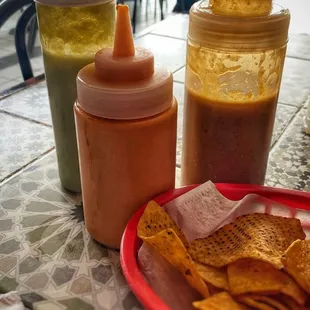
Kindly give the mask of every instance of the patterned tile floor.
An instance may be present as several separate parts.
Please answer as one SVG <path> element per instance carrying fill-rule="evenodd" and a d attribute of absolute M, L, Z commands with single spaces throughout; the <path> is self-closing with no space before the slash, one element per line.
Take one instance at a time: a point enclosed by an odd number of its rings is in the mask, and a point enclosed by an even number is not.
<path fill-rule="evenodd" d="M 306 110 L 303 109 L 297 113 L 293 121 L 283 135 L 271 152 L 269 162 L 266 180 L 267 186 L 286 187 L 301 190 L 310 191 L 310 136 L 305 134 L 302 127 L 303 119 L 306 114 Z"/>
<path fill-rule="evenodd" d="M 27 119 L 35 121 L 39 123 L 51 126 L 51 116 L 50 111 L 47 91 L 45 83 L 38 83 L 38 84 L 25 91 L 20 92 L 15 94 L 14 96 L 10 96 L 0 101 L 0 110 L 5 111 L 11 114 L 20 116 Z"/>
<path fill-rule="evenodd" d="M 141 309 L 135 298 L 130 292 L 121 271 L 118 252 L 109 250 L 92 240 L 86 231 L 83 222 L 83 214 L 80 197 L 64 192 L 59 184 L 55 153 L 53 153 L 31 166 L 21 174 L 1 187 L 0 192 L 0 294 L 12 290 L 18 290 L 26 306 L 30 306 L 35 302 L 35 309 L 66 309 L 70 310 L 113 309 Z"/>
<path fill-rule="evenodd" d="M 45 83 L 42 82 L 0 100 L 0 179 L 2 183 L 0 189 L 0 293 L 16 289 L 21 295 L 26 306 L 32 309 L 42 310 L 73 309 L 140 309 L 141 307 L 130 291 L 121 272 L 118 253 L 107 249 L 92 241 L 84 227 L 80 197 L 63 191 L 59 183 L 53 141 L 47 94 Z M 310 93 L 309 75 L 310 63 L 310 35 L 294 35 L 290 42 L 279 102 L 271 152 L 266 181 L 267 185 L 310 191 L 310 137 L 303 133 L 302 122 L 305 112 L 305 102 Z M 178 142 L 178 152 L 177 161 L 180 168 L 182 133 L 183 103 L 184 84 L 185 42 L 188 20 L 187 16 L 176 16 L 167 19 L 150 33 L 138 39 L 137 42 L 152 49 L 158 60 L 166 64 L 174 73 L 174 91 L 179 103 Z M 180 171 L 178 167 L 176 185 L 179 185 Z M 38 160 L 45 152 L 49 154 Z"/>
<path fill-rule="evenodd" d="M 0 182 L 15 172 L 52 149 L 54 144 L 53 141 L 53 135 L 51 127 L 41 126 L 38 124 L 17 118 L 7 114 L 0 113 L 0 163 L 1 161 L 0 170 Z"/>

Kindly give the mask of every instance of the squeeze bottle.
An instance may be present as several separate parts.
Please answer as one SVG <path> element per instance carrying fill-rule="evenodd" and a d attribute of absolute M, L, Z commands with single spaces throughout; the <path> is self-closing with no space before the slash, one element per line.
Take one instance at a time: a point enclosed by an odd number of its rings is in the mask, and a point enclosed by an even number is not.
<path fill-rule="evenodd" d="M 78 95 L 74 110 L 76 122 L 83 197 L 83 203 L 86 228 L 94 239 L 112 248 L 119 248 L 122 234 L 127 223 L 135 211 L 155 196 L 161 193 L 174 188 L 175 180 L 177 109 L 177 103 L 173 95 L 173 80 L 171 72 L 165 67 L 159 64 L 154 65 L 154 56 L 150 51 L 144 48 L 134 47 L 128 7 L 120 4 L 117 8 L 117 18 L 114 49 L 104 48 L 95 55 L 95 62 L 83 68 L 79 73 L 77 79 L 77 91 Z"/>
<path fill-rule="evenodd" d="M 115 22 L 115 0 L 36 0 L 36 4 L 41 43 L 50 105 L 60 179 L 62 186 L 66 189 L 75 192 L 80 192 L 81 188 L 76 136 L 73 107 L 77 95 L 76 90 L 76 77 L 80 69 L 94 60 L 95 53 L 102 48 L 114 45 L 113 41 Z"/>

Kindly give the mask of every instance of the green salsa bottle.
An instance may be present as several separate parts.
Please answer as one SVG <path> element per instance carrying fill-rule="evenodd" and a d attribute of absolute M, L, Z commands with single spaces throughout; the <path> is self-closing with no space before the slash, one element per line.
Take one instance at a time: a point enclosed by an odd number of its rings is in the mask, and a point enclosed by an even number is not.
<path fill-rule="evenodd" d="M 94 61 L 95 54 L 99 49 L 113 46 L 115 21 L 115 0 L 37 0 L 36 3 L 40 36 L 43 53 L 44 64 L 54 133 L 60 180 L 63 187 L 68 190 L 75 192 L 81 192 L 80 176 L 76 135 L 73 110 L 73 106 L 77 96 L 76 91 L 76 77 L 81 68 Z"/>

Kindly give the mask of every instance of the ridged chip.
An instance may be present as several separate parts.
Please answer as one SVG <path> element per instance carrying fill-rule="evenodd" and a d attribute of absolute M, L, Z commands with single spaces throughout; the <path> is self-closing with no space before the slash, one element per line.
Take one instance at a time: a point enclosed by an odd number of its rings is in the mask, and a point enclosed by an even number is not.
<path fill-rule="evenodd" d="M 198 301 L 193 303 L 193 305 L 196 309 L 205 310 L 244 310 L 248 308 L 244 307 L 234 300 L 229 293 L 225 292 L 222 292 L 202 301 Z"/>
<path fill-rule="evenodd" d="M 246 305 L 251 307 L 251 309 L 264 310 L 276 310 L 273 307 L 261 302 L 257 301 L 250 297 L 246 296 L 241 296 L 237 298 L 239 302 L 240 302 Z"/>
<path fill-rule="evenodd" d="M 290 310 L 289 308 L 279 301 L 273 298 L 267 296 L 255 295 L 249 295 L 248 297 L 257 302 L 262 303 L 266 305 L 268 305 L 274 308 L 274 309 L 281 310 Z"/>
<path fill-rule="evenodd" d="M 162 231 L 157 234 L 150 237 L 141 237 L 143 241 L 153 248 L 156 252 L 162 256 L 172 265 L 178 269 L 192 287 L 196 289 L 204 297 L 208 297 L 210 296 L 208 288 L 206 284 L 202 279 L 197 270 L 196 265 L 192 260 L 187 251 L 184 245 L 173 229 L 169 228 Z"/>
<path fill-rule="evenodd" d="M 291 298 L 283 295 L 282 296 L 278 296 L 277 299 L 283 303 L 291 310 L 309 310 L 310 308 L 310 306 L 304 305 L 306 306 L 299 305 Z"/>
<path fill-rule="evenodd" d="M 286 273 L 277 269 L 269 263 L 257 260 L 249 259 L 241 259 L 227 266 L 228 279 L 231 295 L 236 295 L 252 293 L 264 295 L 273 295 L 282 293 L 294 299 L 298 304 L 303 305 L 307 299 L 307 295 L 305 293 L 297 284 L 293 278 L 292 278 Z"/>
<path fill-rule="evenodd" d="M 303 289 L 310 294 L 310 240 L 298 240 L 293 243 L 290 246 L 283 255 L 282 262 L 286 271 L 290 274 Z"/>
<path fill-rule="evenodd" d="M 218 268 L 211 266 L 201 264 L 197 263 L 197 270 L 199 274 L 205 282 L 214 286 L 214 287 L 222 289 L 228 291 L 229 288 L 226 268 Z"/>
<path fill-rule="evenodd" d="M 150 201 L 144 211 L 144 212 L 139 221 L 137 231 L 138 229 L 138 235 L 140 238 L 145 237 L 150 237 L 168 228 L 172 229 L 182 241 L 184 245 L 187 245 L 188 243 L 183 233 L 172 218 L 163 209 L 163 208 L 154 201 Z"/>
<path fill-rule="evenodd" d="M 269 262 L 279 269 L 283 267 L 281 262 L 281 258 L 286 249 L 297 239 L 305 239 L 305 234 L 298 219 L 286 218 L 264 214 L 251 214 L 238 217 L 233 223 L 224 226 L 208 237 L 192 241 L 188 249 L 191 256 L 194 260 L 200 263 L 217 267 L 222 267 L 242 258 L 250 258 L 257 259 Z"/>

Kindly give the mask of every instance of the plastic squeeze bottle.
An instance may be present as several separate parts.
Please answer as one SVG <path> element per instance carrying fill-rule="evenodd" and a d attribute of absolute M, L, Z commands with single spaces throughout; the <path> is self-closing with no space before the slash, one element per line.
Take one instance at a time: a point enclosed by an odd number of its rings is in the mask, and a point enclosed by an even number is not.
<path fill-rule="evenodd" d="M 102 48 L 112 46 L 115 26 L 115 0 L 36 0 L 38 20 L 49 99 L 56 147 L 60 180 L 63 187 L 74 192 L 81 192 L 81 187 L 76 136 L 73 107 L 77 95 L 76 90 L 76 76 L 81 68 L 94 61 L 95 53 Z"/>
<path fill-rule="evenodd" d="M 206 0 L 194 4 L 191 9 L 187 50 L 184 115 L 184 125 L 182 163 L 182 185 L 205 182 L 209 180 L 220 183 L 240 183 L 263 184 L 267 165 L 286 50 L 290 17 L 289 11 L 275 4 L 270 0 Z"/>
<path fill-rule="evenodd" d="M 135 48 L 133 40 L 128 7 L 120 4 L 117 8 L 117 18 L 114 49 L 105 48 L 96 54 L 94 63 L 83 68 L 79 73 L 77 79 L 77 91 L 78 95 L 74 110 L 76 122 L 85 219 L 86 228 L 94 239 L 110 247 L 119 248 L 122 234 L 128 221 L 135 211 L 153 197 L 163 192 L 174 188 L 175 178 L 177 111 L 177 103 L 173 95 L 173 76 L 167 68 L 159 64 L 154 65 L 154 56 L 150 51 L 144 48 Z"/>

